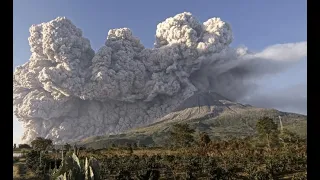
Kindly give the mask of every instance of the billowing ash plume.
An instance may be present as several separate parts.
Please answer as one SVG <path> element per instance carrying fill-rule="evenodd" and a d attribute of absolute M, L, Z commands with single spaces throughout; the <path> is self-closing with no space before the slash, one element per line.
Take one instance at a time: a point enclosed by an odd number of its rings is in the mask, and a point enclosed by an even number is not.
<path fill-rule="evenodd" d="M 128 28 L 113 29 L 109 31 L 105 45 L 96 52 L 92 50 L 89 40 L 83 37 L 81 31 L 68 19 L 59 17 L 49 22 L 31 26 L 29 41 L 32 54 L 28 62 L 16 68 L 13 81 L 15 114 L 19 120 L 23 122 L 25 130 L 23 139 L 26 143 L 38 136 L 50 138 L 57 142 L 66 142 L 80 139 L 94 135 L 117 133 L 131 128 L 149 124 L 171 111 L 187 98 L 191 96 L 196 92 L 210 90 L 215 91 L 233 100 L 243 97 L 254 88 L 252 78 L 271 73 L 279 72 L 294 62 L 299 60 L 306 55 L 306 42 L 272 46 L 259 53 L 251 53 L 245 48 L 231 49 L 229 45 L 232 41 L 232 34 L 230 25 L 218 18 L 212 18 L 201 24 L 191 13 L 181 13 L 164 21 L 157 26 L 154 48 L 146 49 Z"/>

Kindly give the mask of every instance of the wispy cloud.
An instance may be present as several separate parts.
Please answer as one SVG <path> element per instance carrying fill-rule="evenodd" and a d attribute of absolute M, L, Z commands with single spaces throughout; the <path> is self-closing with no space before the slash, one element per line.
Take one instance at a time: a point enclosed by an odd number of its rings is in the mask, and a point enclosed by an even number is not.
<path fill-rule="evenodd" d="M 294 112 L 307 115 L 307 85 L 308 84 L 304 83 L 303 84 L 299 84 L 285 88 L 275 91 L 268 93 L 260 93 L 258 92 L 246 97 L 246 98 L 242 99 L 241 102 L 250 104 L 255 106 L 267 108 L 273 108 L 284 111 L 290 112 Z"/>

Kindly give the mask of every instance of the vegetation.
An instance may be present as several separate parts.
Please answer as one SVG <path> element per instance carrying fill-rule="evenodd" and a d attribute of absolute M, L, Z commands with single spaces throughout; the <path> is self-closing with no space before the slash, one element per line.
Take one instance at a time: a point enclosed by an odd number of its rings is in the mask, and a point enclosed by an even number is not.
<path fill-rule="evenodd" d="M 200 137 L 199 142 L 200 146 L 207 146 L 211 141 L 210 137 L 209 136 L 206 132 L 201 132 L 199 136 Z"/>
<path fill-rule="evenodd" d="M 37 137 L 36 139 L 31 142 L 31 145 L 34 150 L 39 151 L 44 151 L 51 147 L 52 145 L 52 140 L 43 138 L 41 137 Z"/>
<path fill-rule="evenodd" d="M 98 136 L 87 138 L 76 143 L 96 149 L 109 147 L 113 144 L 117 145 L 122 145 L 126 142 L 132 143 L 136 142 L 140 146 L 166 146 L 170 144 L 169 137 L 173 125 L 179 123 L 187 123 L 191 129 L 195 130 L 197 135 L 200 132 L 204 132 L 208 134 L 211 140 L 229 140 L 233 138 L 244 138 L 248 136 L 252 136 L 257 134 L 256 124 L 258 120 L 264 117 L 271 117 L 279 126 L 279 116 L 281 116 L 283 127 L 300 136 L 306 138 L 307 122 L 307 116 L 291 113 L 287 113 L 271 109 L 251 108 L 249 107 L 244 109 L 237 109 L 237 113 L 225 110 L 215 117 L 206 117 L 195 119 L 182 119 L 177 118 L 173 120 L 164 120 L 144 127 L 131 129 L 121 134 Z"/>
<path fill-rule="evenodd" d="M 18 148 L 19 146 L 19 149 L 31 149 L 31 146 L 27 144 L 19 144 Z"/>
<path fill-rule="evenodd" d="M 196 131 L 195 130 L 190 128 L 188 124 L 176 124 L 172 126 L 172 131 L 170 131 L 170 139 L 174 146 L 179 147 L 189 147 L 194 142 L 194 138 L 192 134 Z"/>
<path fill-rule="evenodd" d="M 228 140 L 212 140 L 206 132 L 198 132 L 198 138 L 196 138 L 195 131 L 187 124 L 175 124 L 170 130 L 170 139 L 165 140 L 171 142 L 171 147 L 144 147 L 139 144 L 134 144 L 127 143 L 123 146 L 112 143 L 112 146 L 99 149 L 90 149 L 80 148 L 68 146 L 68 152 L 63 151 L 50 153 L 43 151 L 31 150 L 26 156 L 26 168 L 36 174 L 37 179 L 99 179 L 194 179 L 238 179 L 242 180 L 261 179 L 306 179 L 307 160 L 307 150 L 306 140 L 287 129 L 279 131 L 273 120 L 267 117 L 262 117 L 256 124 L 256 136 L 250 136 L 242 139 L 236 138 L 231 138 Z"/>
<path fill-rule="evenodd" d="M 270 148 L 271 144 L 271 140 L 272 142 L 276 142 L 278 133 L 278 127 L 276 123 L 274 122 L 272 118 L 266 117 L 264 117 L 258 121 L 256 127 L 258 133 L 260 138 L 265 138 L 266 141 L 269 148 Z"/>
<path fill-rule="evenodd" d="M 51 179 L 65 179 L 72 180 L 74 179 L 79 180 L 83 179 L 90 180 L 99 180 L 100 177 L 99 172 L 99 164 L 95 158 L 89 158 L 91 159 L 85 158 L 84 162 L 80 161 L 78 157 L 74 152 L 71 156 L 66 157 L 62 163 L 62 164 L 59 169 L 55 168 L 52 172 Z"/>
<path fill-rule="evenodd" d="M 71 145 L 67 143 L 64 145 L 64 149 L 67 151 L 69 151 L 71 149 Z"/>

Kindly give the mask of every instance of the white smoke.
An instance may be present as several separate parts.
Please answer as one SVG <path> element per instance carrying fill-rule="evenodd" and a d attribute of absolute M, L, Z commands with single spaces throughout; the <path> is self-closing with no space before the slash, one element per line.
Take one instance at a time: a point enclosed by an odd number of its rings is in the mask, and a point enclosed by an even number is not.
<path fill-rule="evenodd" d="M 89 40 L 83 37 L 81 31 L 68 19 L 59 17 L 49 22 L 35 25 L 30 28 L 29 42 L 32 54 L 28 62 L 16 68 L 13 81 L 15 114 L 19 120 L 23 122 L 25 130 L 23 139 L 26 143 L 38 136 L 50 138 L 57 142 L 66 142 L 83 138 L 94 135 L 117 133 L 131 128 L 149 124 L 171 111 L 183 101 L 198 91 L 213 90 L 222 95 L 235 100 L 244 96 L 254 88 L 253 78 L 266 74 L 280 72 L 306 55 L 307 42 L 272 46 L 259 53 L 251 53 L 245 48 L 232 49 L 228 46 L 232 41 L 232 34 L 230 25 L 219 18 L 212 18 L 202 24 L 190 13 L 186 12 L 167 19 L 157 26 L 154 48 L 146 49 L 128 28 L 113 29 L 109 31 L 105 46 L 101 47 L 96 53 L 92 50 Z"/>

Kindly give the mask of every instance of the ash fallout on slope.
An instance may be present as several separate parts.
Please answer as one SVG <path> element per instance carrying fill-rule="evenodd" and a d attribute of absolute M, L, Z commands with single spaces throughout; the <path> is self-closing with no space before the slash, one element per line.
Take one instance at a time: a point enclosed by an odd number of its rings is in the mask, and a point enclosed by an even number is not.
<path fill-rule="evenodd" d="M 254 89 L 253 79 L 268 74 L 280 72 L 295 62 L 306 56 L 307 42 L 283 44 L 271 46 L 258 53 L 251 53 L 244 46 L 236 49 L 228 47 L 233 38 L 230 25 L 219 18 L 212 18 L 201 24 L 189 11 L 168 18 L 157 26 L 154 48 L 150 49 L 144 47 L 128 28 L 122 28 L 109 30 L 105 45 L 96 52 L 91 48 L 90 41 L 82 36 L 82 31 L 75 26 L 70 20 L 64 17 L 59 17 L 49 22 L 31 26 L 30 31 L 29 43 L 32 54 L 28 62 L 15 69 L 13 82 L 15 115 L 23 125 L 25 131 L 22 140 L 27 143 L 37 136 L 49 138 L 56 142 L 68 142 L 95 135 L 118 133 L 128 129 L 149 124 L 173 110 L 185 100 L 197 92 L 211 90 L 231 99 L 236 100 L 243 97 Z"/>

